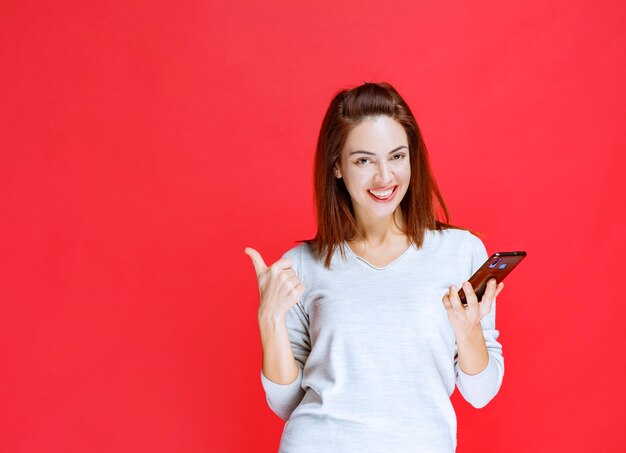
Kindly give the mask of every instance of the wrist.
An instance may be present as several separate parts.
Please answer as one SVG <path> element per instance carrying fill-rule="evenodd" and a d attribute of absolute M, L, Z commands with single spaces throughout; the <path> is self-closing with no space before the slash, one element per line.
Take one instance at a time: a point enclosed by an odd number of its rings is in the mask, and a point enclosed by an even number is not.
<path fill-rule="evenodd" d="M 482 327 L 480 323 L 467 330 L 455 330 L 455 337 L 457 342 L 462 341 L 467 341 L 476 340 L 480 339 L 484 341 L 484 337 Z"/>
<path fill-rule="evenodd" d="M 284 314 L 281 313 L 274 310 L 270 310 L 262 308 L 259 308 L 258 313 L 258 318 L 259 324 L 264 325 L 269 327 L 273 327 L 282 323 L 284 323 Z"/>

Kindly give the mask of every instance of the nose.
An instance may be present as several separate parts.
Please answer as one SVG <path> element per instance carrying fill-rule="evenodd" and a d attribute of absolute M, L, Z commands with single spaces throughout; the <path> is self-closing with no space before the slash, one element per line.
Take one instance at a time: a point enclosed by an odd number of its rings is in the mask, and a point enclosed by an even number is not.
<path fill-rule="evenodd" d="M 390 168 L 388 163 L 383 160 L 378 165 L 376 173 L 374 177 L 374 183 L 378 186 L 383 186 L 385 187 L 391 183 L 393 177 L 393 173 Z"/>

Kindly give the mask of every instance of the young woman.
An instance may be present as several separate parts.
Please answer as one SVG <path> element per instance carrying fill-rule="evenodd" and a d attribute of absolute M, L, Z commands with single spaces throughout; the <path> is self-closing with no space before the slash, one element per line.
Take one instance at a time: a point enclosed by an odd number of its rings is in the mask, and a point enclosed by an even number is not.
<path fill-rule="evenodd" d="M 369 452 L 375 453 L 451 452 L 456 450 L 456 417 L 450 399 L 456 385 L 464 398 L 477 409 L 487 404 L 498 392 L 504 375 L 504 362 L 495 324 L 495 298 L 504 286 L 491 279 L 480 302 L 466 281 L 488 257 L 482 241 L 469 230 L 450 225 L 448 212 L 430 169 L 426 148 L 413 114 L 398 92 L 388 83 L 366 83 L 355 88 L 338 92 L 331 102 L 320 130 L 315 160 L 315 187 L 318 230 L 316 236 L 288 250 L 281 259 L 268 267 L 255 249 L 246 248 L 257 273 L 260 295 L 258 315 L 263 352 L 261 379 L 269 407 L 286 422 L 278 453 Z M 463 306 L 457 293 L 461 282 L 469 303 Z"/>

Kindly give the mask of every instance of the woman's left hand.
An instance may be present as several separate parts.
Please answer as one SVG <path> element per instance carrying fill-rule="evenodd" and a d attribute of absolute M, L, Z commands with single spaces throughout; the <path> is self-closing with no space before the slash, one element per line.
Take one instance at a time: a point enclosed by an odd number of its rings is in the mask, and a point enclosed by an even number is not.
<path fill-rule="evenodd" d="M 496 279 L 492 277 L 488 282 L 480 304 L 470 282 L 463 282 L 463 289 L 466 296 L 467 305 L 463 305 L 458 294 L 458 290 L 455 285 L 451 285 L 448 292 L 443 296 L 442 301 L 448 315 L 449 320 L 457 337 L 462 334 L 469 333 L 479 325 L 481 320 L 490 312 L 494 300 L 499 294 L 505 285 L 501 282 L 496 287 Z"/>

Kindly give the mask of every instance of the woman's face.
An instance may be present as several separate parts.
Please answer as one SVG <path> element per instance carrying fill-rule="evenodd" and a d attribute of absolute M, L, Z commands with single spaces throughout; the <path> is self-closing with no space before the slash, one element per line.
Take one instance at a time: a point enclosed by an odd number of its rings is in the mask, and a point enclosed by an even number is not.
<path fill-rule="evenodd" d="M 407 137 L 404 128 L 389 116 L 383 115 L 364 120 L 351 130 L 341 155 L 340 162 L 335 168 L 335 176 L 341 175 L 351 198 L 357 219 L 368 221 L 391 216 L 399 205 L 409 186 L 411 172 Z"/>

